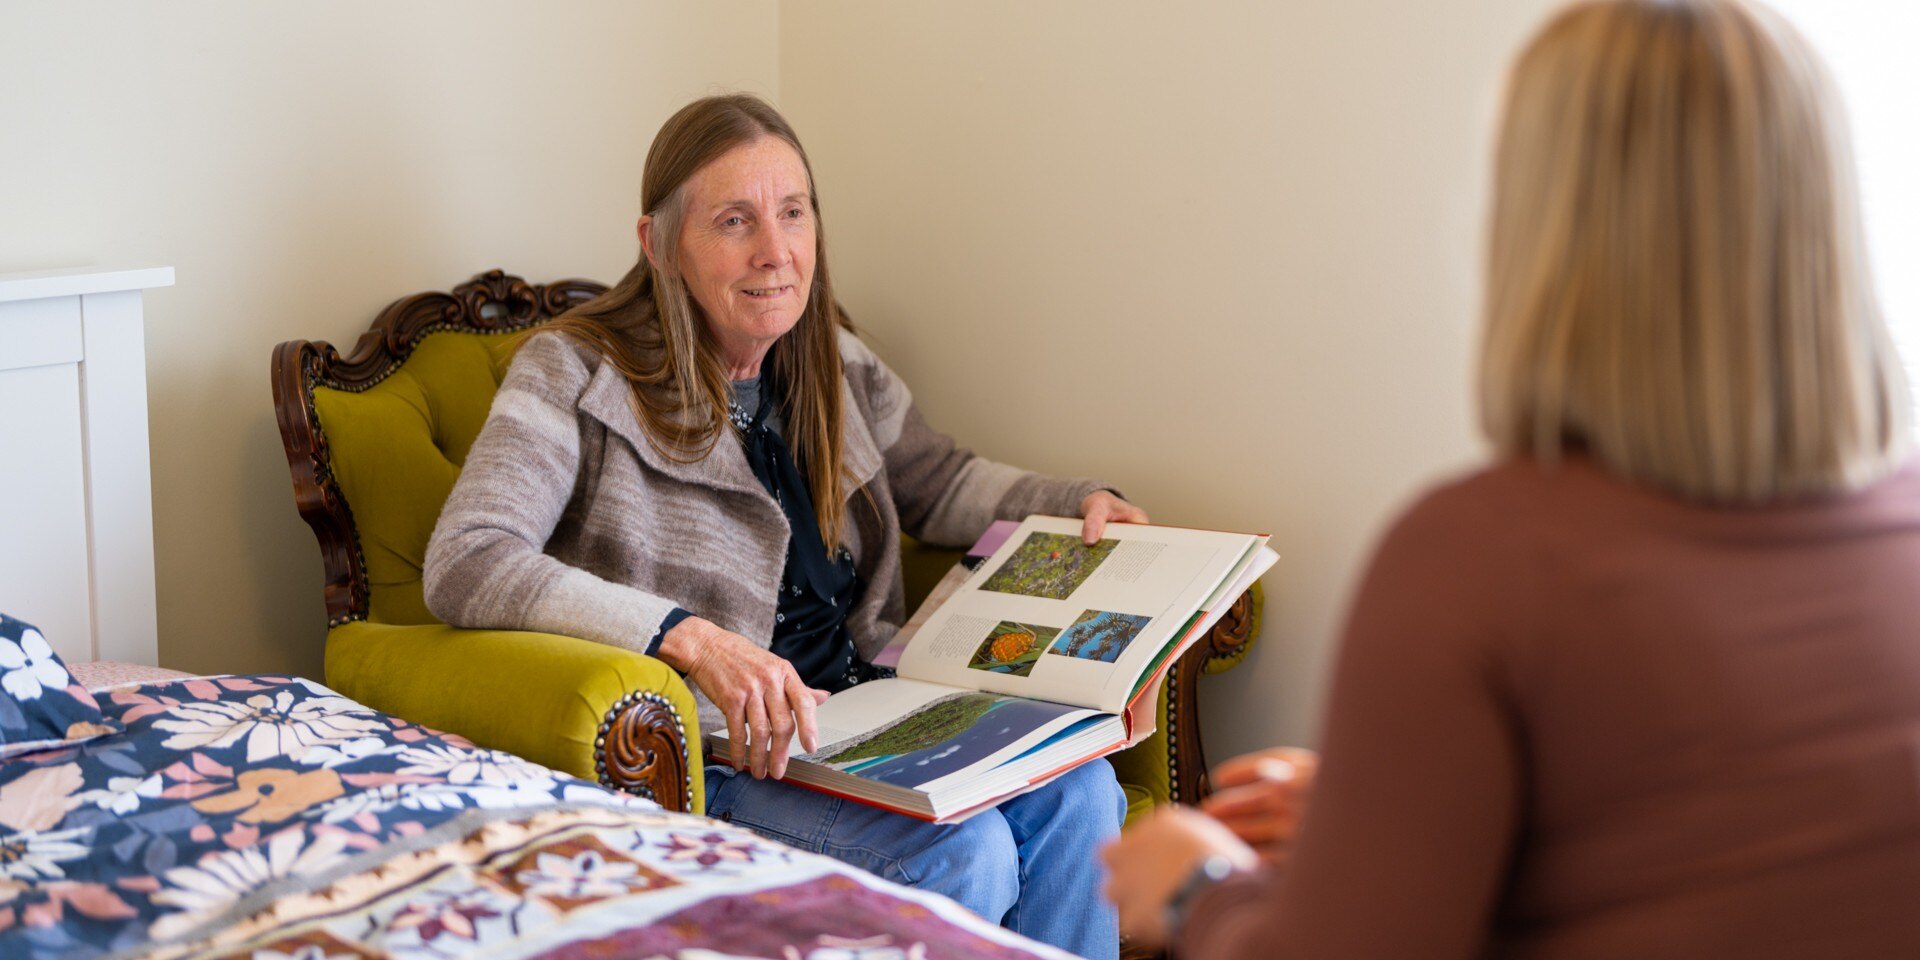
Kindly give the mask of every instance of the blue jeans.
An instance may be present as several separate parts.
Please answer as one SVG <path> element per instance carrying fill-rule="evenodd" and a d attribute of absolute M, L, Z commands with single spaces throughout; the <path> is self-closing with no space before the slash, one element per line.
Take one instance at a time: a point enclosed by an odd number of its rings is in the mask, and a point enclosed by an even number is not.
<path fill-rule="evenodd" d="M 1127 804 L 1109 763 L 1101 760 L 1085 764 L 1037 790 L 1006 801 L 959 824 L 935 825 L 774 780 L 759 780 L 724 765 L 706 767 L 707 813 L 792 846 L 833 857 L 891 881 L 945 895 L 978 914 L 1016 932 L 1093 960 L 1118 957 L 1117 914 L 1104 898 L 1098 850 L 1119 832 Z"/>

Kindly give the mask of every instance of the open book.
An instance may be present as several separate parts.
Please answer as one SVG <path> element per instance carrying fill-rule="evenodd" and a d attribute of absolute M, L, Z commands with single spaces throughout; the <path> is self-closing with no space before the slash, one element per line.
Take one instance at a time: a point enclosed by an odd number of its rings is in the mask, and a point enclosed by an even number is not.
<path fill-rule="evenodd" d="M 1114 523 L 1095 546 L 1082 544 L 1080 519 L 1033 516 L 1011 530 L 991 530 L 981 546 L 1000 541 L 985 560 L 955 567 L 878 661 L 896 663 L 899 677 L 863 683 L 834 695 L 816 710 L 821 749 L 790 757 L 785 780 L 934 822 L 953 822 L 1041 785 L 1076 766 L 1145 739 L 1153 730 L 1155 694 L 1169 664 L 1214 624 L 1232 602 L 1278 559 L 1260 535 Z M 727 756 L 728 739 L 723 730 L 705 736 L 710 756 Z"/>

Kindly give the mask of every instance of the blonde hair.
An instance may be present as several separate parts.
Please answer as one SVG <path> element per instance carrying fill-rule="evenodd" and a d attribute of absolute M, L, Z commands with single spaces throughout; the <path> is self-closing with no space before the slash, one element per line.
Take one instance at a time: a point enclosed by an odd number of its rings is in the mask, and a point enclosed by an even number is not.
<path fill-rule="evenodd" d="M 1579 4 L 1558 15 L 1520 56 L 1508 79 L 1503 127 L 1498 141 L 1487 266 L 1481 394 L 1482 428 L 1501 453 L 1551 462 L 1580 447 L 1616 474 L 1702 501 L 1753 502 L 1855 489 L 1892 471 L 1909 449 L 1909 391 L 1868 277 L 1844 119 L 1832 86 L 1807 44 L 1776 14 L 1733 0 L 1609 0 Z"/>
<path fill-rule="evenodd" d="M 827 266 L 825 233 L 810 163 L 795 131 L 773 107 L 755 96 L 739 94 L 702 98 L 683 107 L 664 123 L 649 151 L 642 178 L 642 209 L 653 217 L 657 270 L 642 252 L 633 268 L 608 292 L 565 313 L 546 326 L 591 346 L 630 382 L 632 406 L 650 444 L 666 456 L 686 463 L 703 459 L 732 427 L 726 414 L 731 388 L 712 335 L 678 270 L 684 186 L 696 172 L 733 149 L 769 136 L 783 141 L 799 155 L 806 172 L 816 228 L 815 269 L 808 303 L 794 328 L 773 344 L 766 361 L 783 395 L 777 397 L 788 440 L 807 479 L 823 541 L 830 551 L 843 541 L 847 500 L 854 482 L 843 466 L 842 368 L 837 329 L 852 326 L 838 310 Z"/>

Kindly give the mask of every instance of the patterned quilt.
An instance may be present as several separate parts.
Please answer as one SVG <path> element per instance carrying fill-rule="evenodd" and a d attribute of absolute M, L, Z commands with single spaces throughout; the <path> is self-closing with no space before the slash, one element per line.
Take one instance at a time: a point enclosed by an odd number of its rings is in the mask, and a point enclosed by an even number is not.
<path fill-rule="evenodd" d="M 669 957 L 684 960 L 742 957 L 811 960 L 1063 957 L 978 920 L 949 901 L 888 884 L 831 860 L 787 848 L 726 824 L 682 814 L 372 711 L 305 679 L 232 675 L 119 688 L 101 696 L 103 710 L 126 725 L 126 734 L 0 761 L 0 955 L 7 958 L 250 957 L 261 959 Z"/>

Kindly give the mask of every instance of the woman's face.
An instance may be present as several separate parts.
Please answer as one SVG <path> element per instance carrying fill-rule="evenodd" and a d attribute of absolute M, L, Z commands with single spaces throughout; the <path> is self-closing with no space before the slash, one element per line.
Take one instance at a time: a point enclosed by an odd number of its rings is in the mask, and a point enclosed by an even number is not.
<path fill-rule="evenodd" d="M 815 263 L 816 229 L 806 169 L 797 152 L 779 138 L 765 137 L 723 154 L 687 180 L 685 214 L 680 241 L 680 267 L 689 292 L 701 308 L 725 358 L 734 365 L 756 363 L 774 341 L 794 327 L 808 303 Z"/>

